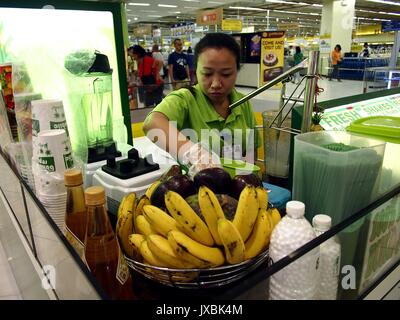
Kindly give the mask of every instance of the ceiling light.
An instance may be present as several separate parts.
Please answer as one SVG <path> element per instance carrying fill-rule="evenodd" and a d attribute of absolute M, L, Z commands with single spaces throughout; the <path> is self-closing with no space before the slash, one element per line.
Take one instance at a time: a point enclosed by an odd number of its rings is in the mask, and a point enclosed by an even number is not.
<path fill-rule="evenodd" d="M 128 5 L 137 6 L 150 6 L 150 4 L 148 3 L 128 3 Z"/>
<path fill-rule="evenodd" d="M 317 7 L 323 7 L 323 5 L 321 4 L 312 4 L 312 6 Z"/>
<path fill-rule="evenodd" d="M 368 2 L 372 2 L 385 4 L 390 5 L 400 6 L 400 3 L 398 2 L 391 1 L 377 0 L 367 0 Z"/>
<path fill-rule="evenodd" d="M 138 19 L 138 17 L 134 17 L 134 21 L 137 21 Z"/>
<path fill-rule="evenodd" d="M 198 7 L 196 7 L 184 6 L 184 9 L 198 9 Z"/>
<path fill-rule="evenodd" d="M 156 6 L 161 7 L 172 8 L 176 8 L 177 6 L 178 5 L 173 5 L 163 4 L 159 4 Z"/>
<path fill-rule="evenodd" d="M 163 16 L 157 15 L 146 15 L 149 17 L 153 17 L 156 18 L 161 17 Z"/>
<path fill-rule="evenodd" d="M 208 3 L 213 4 L 225 4 L 223 2 L 213 1 L 208 1 Z"/>
<path fill-rule="evenodd" d="M 310 5 L 310 4 L 303 2 L 294 2 L 282 0 L 265 0 L 265 2 L 270 3 L 281 3 L 285 4 L 302 5 Z"/>
<path fill-rule="evenodd" d="M 190 2 L 200 2 L 200 0 L 183 0 L 181 1 Z"/>
<path fill-rule="evenodd" d="M 252 11 L 266 11 L 266 9 L 257 8 L 249 7 L 230 6 L 229 9 L 247 10 Z"/>

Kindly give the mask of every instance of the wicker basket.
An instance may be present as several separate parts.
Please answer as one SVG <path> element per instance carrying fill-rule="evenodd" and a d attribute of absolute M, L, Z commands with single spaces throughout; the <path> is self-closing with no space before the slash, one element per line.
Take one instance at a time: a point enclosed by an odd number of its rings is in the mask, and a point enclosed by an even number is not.
<path fill-rule="evenodd" d="M 128 266 L 133 270 L 152 280 L 168 286 L 188 289 L 207 288 L 219 287 L 236 281 L 244 277 L 268 259 L 268 249 L 255 258 L 233 265 L 225 265 L 220 267 L 205 269 L 175 269 L 152 266 L 135 261 L 125 256 Z"/>

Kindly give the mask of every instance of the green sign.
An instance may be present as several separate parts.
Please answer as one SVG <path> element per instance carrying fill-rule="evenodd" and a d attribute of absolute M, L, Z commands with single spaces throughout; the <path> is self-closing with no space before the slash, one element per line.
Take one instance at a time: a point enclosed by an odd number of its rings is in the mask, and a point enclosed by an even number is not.
<path fill-rule="evenodd" d="M 400 116 L 400 94 L 396 94 L 388 97 L 381 97 L 374 99 L 359 102 L 328 109 L 325 110 L 322 118 L 319 124 L 326 130 L 344 130 L 355 120 L 371 116 Z"/>
<path fill-rule="evenodd" d="M 38 160 L 40 166 L 44 169 L 49 172 L 54 172 L 56 171 L 55 160 L 54 162 L 54 157 L 39 157 Z"/>

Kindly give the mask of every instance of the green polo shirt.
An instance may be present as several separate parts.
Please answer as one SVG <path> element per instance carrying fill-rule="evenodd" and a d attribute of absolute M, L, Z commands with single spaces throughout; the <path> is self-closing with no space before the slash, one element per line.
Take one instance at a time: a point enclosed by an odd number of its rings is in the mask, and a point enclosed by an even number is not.
<path fill-rule="evenodd" d="M 171 121 L 176 121 L 178 130 L 182 132 L 185 136 L 189 136 L 184 129 L 191 128 L 197 133 L 197 141 L 204 140 L 204 134 L 202 134 L 202 129 L 217 130 L 218 132 L 211 131 L 212 135 L 217 134 L 221 147 L 230 139 L 234 140 L 233 144 L 237 144 L 242 136 L 241 140 L 242 150 L 246 150 L 247 142 L 253 140 L 250 130 L 246 132 L 246 129 L 254 129 L 256 125 L 255 119 L 251 105 L 249 101 L 242 104 L 233 109 L 226 119 L 217 113 L 207 96 L 203 93 L 198 84 L 194 86 L 194 93 L 185 88 L 174 91 L 164 98 L 160 104 L 155 107 L 152 112 L 158 112 L 162 113 Z M 230 95 L 230 104 L 245 96 L 234 89 Z M 259 136 L 255 134 L 255 149 L 258 145 Z M 229 139 L 225 137 L 228 131 L 231 135 Z M 219 139 L 222 135 L 225 139 Z M 217 151 L 214 146 L 213 151 Z"/>

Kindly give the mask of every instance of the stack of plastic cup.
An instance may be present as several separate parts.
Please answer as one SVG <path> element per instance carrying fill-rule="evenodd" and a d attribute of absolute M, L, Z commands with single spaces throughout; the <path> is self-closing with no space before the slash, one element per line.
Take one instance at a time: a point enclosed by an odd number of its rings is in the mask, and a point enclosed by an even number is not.
<path fill-rule="evenodd" d="M 72 169 L 74 166 L 70 141 L 64 129 L 57 129 L 55 130 L 48 130 L 40 131 L 33 149 L 33 156 L 32 160 L 36 194 L 39 199 L 45 207 L 51 217 L 60 229 L 63 230 L 66 201 L 66 190 L 64 184 L 64 173 L 66 169 Z"/>
<path fill-rule="evenodd" d="M 48 99 L 44 99 L 40 100 L 32 100 L 32 141 L 34 145 L 37 140 L 38 135 L 41 131 L 46 130 L 64 129 L 69 137 L 67 126 L 62 100 Z"/>

